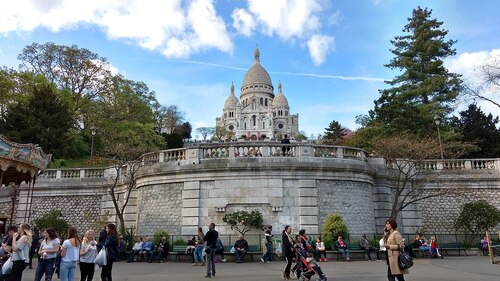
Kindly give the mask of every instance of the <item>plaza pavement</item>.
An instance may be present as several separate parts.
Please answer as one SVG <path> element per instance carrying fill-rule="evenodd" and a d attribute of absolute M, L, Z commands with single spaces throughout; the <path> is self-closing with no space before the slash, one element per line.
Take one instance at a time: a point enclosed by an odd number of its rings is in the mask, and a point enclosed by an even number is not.
<path fill-rule="evenodd" d="M 490 263 L 489 257 L 483 256 L 453 256 L 442 259 L 415 259 L 415 264 L 410 270 L 410 274 L 405 276 L 406 281 L 431 281 L 436 280 L 471 281 L 500 281 L 500 265 Z M 141 262 L 127 263 L 122 261 L 114 263 L 113 270 L 113 281 L 157 281 L 174 280 L 178 281 L 191 280 L 204 280 L 205 267 L 199 266 L 192 266 L 191 263 L 170 261 L 163 263 L 145 263 Z M 387 270 L 385 261 L 354 261 L 350 262 L 338 261 L 319 263 L 329 280 L 340 281 L 380 281 L 387 280 L 386 274 Z M 210 280 L 247 281 L 262 280 L 277 281 L 281 280 L 281 271 L 285 264 L 282 260 L 269 264 L 263 264 L 259 262 L 251 262 L 239 264 L 231 262 L 216 264 L 216 277 Z M 22 280 L 33 281 L 34 269 L 25 269 Z M 100 281 L 100 269 L 94 277 L 95 281 Z M 80 280 L 78 269 L 75 280 Z"/>

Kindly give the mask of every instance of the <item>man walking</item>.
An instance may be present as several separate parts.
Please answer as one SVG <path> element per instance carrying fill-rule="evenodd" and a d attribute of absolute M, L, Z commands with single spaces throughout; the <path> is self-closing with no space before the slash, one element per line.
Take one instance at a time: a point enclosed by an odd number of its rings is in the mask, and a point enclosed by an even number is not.
<path fill-rule="evenodd" d="M 216 274 L 215 269 L 214 256 L 216 249 L 216 241 L 218 238 L 218 233 L 215 229 L 215 224 L 213 223 L 208 224 L 209 230 L 205 235 L 202 240 L 206 242 L 205 248 L 206 256 L 206 260 L 207 270 L 205 278 L 210 278 Z"/>

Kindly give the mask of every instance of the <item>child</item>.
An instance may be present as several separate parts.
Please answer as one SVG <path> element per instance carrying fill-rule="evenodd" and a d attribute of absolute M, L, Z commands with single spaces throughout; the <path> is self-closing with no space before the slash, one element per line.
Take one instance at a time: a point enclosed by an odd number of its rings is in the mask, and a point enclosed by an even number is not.
<path fill-rule="evenodd" d="M 434 237 L 431 237 L 430 248 L 431 259 L 432 258 L 439 258 L 437 257 L 443 258 L 443 257 L 439 252 L 438 246 L 436 241 Z"/>

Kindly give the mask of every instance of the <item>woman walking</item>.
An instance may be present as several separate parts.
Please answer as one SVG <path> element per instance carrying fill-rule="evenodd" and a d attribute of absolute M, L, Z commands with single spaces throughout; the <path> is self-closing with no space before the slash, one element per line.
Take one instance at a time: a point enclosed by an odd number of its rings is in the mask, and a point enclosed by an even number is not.
<path fill-rule="evenodd" d="M 398 281 L 405 281 L 403 274 L 407 274 L 410 272 L 407 270 L 401 270 L 398 265 L 398 257 L 400 253 L 404 248 L 404 240 L 401 235 L 396 229 L 398 225 L 394 219 L 390 219 L 385 222 L 384 237 L 385 247 L 387 251 L 387 258 L 388 272 L 387 276 L 389 281 L 396 281 L 396 277 Z"/>
<path fill-rule="evenodd" d="M 290 271 L 294 256 L 294 240 L 291 234 L 292 230 L 292 229 L 288 224 L 283 231 L 282 234 L 282 251 L 285 257 L 286 263 L 286 265 L 283 271 L 282 275 L 283 279 L 290 279 Z"/>
<path fill-rule="evenodd" d="M 80 267 L 81 277 L 80 281 L 93 281 L 95 263 L 94 263 L 97 253 L 97 246 L 96 248 L 97 243 L 95 240 L 95 235 L 93 230 L 89 230 L 85 233 L 80 249 Z"/>
<path fill-rule="evenodd" d="M 12 252 L 11 259 L 13 264 L 11 274 L 6 276 L 5 281 L 21 281 L 23 272 L 27 265 L 29 261 L 29 252 L 32 241 L 32 235 L 31 230 L 29 225 L 23 222 L 19 227 L 17 232 L 13 234 L 12 245 Z"/>
<path fill-rule="evenodd" d="M 39 262 L 37 266 L 34 281 L 40 281 L 45 274 L 45 281 L 51 281 L 54 271 L 56 256 L 60 249 L 60 241 L 57 237 L 56 233 L 54 228 L 46 228 L 42 234 L 44 238 L 38 250 Z"/>
<path fill-rule="evenodd" d="M 65 240 L 62 245 L 61 256 L 62 258 L 60 268 L 60 281 L 75 281 L 75 275 L 77 263 L 79 256 L 80 241 L 78 237 L 77 230 L 75 227 L 70 227 L 68 231 L 68 239 Z"/>
<path fill-rule="evenodd" d="M 112 267 L 114 262 L 118 256 L 118 250 L 119 242 L 117 238 L 117 232 L 116 227 L 113 223 L 108 223 L 105 228 L 107 235 L 104 245 L 105 250 L 106 248 L 107 260 L 107 264 L 102 267 L 101 276 L 101 281 L 112 281 Z"/>

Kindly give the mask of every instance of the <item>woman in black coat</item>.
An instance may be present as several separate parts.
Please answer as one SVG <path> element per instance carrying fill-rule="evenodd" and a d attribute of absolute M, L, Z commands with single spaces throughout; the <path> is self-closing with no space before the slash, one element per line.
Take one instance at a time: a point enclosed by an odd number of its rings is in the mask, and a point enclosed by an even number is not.
<path fill-rule="evenodd" d="M 294 243 L 294 240 L 291 234 L 292 230 L 292 229 L 288 224 L 283 231 L 282 236 L 282 251 L 285 257 L 287 263 L 282 274 L 284 279 L 290 279 L 290 271 L 294 256 L 294 251 L 293 247 Z"/>

